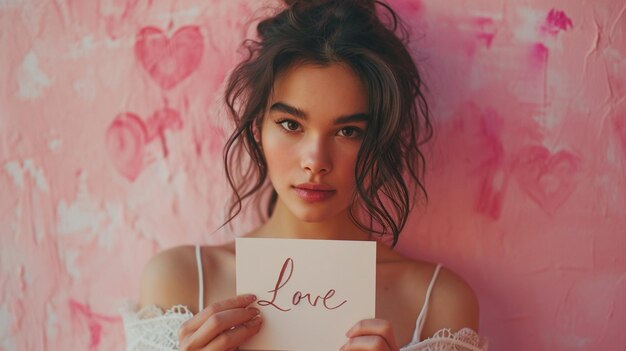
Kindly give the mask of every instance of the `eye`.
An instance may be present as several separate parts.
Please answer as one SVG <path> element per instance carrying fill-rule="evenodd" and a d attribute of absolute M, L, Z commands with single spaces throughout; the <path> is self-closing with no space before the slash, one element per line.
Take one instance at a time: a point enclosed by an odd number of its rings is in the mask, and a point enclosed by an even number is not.
<path fill-rule="evenodd" d="M 341 135 L 341 136 L 349 138 L 356 138 L 360 136 L 361 136 L 362 132 L 359 128 L 353 127 L 345 127 L 347 128 L 343 128 L 338 132 L 344 135 Z"/>
<path fill-rule="evenodd" d="M 278 124 L 286 131 L 289 132 L 295 132 L 298 130 L 299 126 L 300 125 L 296 122 L 292 120 L 280 120 L 275 123 Z"/>

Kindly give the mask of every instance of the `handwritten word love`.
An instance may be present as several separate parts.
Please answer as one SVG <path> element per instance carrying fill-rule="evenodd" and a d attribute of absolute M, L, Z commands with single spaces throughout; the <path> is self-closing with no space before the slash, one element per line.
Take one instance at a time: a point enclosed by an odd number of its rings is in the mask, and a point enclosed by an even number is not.
<path fill-rule="evenodd" d="M 292 258 L 287 258 L 282 267 L 274 289 L 267 291 L 273 295 L 271 301 L 265 300 L 260 300 L 256 303 L 261 306 L 272 306 L 281 311 L 286 312 L 291 310 L 291 308 L 285 308 L 278 306 L 275 302 L 278 296 L 279 290 L 285 286 L 292 276 L 294 269 L 294 262 Z M 312 299 L 311 293 L 304 293 L 300 291 L 295 292 L 292 297 L 292 305 L 295 306 L 299 304 L 302 300 L 306 300 L 310 305 L 316 307 L 320 299 L 322 300 L 322 306 L 329 310 L 337 309 L 347 302 L 347 299 L 337 305 L 332 307 L 328 305 L 328 300 L 334 296 L 336 292 L 334 289 L 330 289 L 324 296 L 319 295 Z M 288 276 L 284 278 L 286 271 L 288 271 Z"/>

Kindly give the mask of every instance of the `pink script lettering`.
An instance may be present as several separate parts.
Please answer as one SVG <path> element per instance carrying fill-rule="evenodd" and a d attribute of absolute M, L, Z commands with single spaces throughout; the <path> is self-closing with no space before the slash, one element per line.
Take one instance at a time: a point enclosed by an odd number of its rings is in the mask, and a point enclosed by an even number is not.
<path fill-rule="evenodd" d="M 279 306 L 276 301 L 278 296 L 279 290 L 285 286 L 292 276 L 294 269 L 294 262 L 292 258 L 287 258 L 282 267 L 275 285 L 274 289 L 267 291 L 272 294 L 271 300 L 260 300 L 256 303 L 261 306 L 272 306 L 281 311 L 286 312 L 292 309 Z M 333 306 L 329 304 L 329 301 L 336 293 L 335 289 L 330 289 L 323 297 L 319 295 L 313 298 L 311 293 L 304 293 L 298 290 L 293 294 L 291 302 L 294 307 L 304 300 L 310 305 L 314 307 L 317 306 L 320 300 L 322 301 L 322 305 L 325 309 L 332 310 L 339 308 L 348 301 L 344 300 L 337 305 Z"/>

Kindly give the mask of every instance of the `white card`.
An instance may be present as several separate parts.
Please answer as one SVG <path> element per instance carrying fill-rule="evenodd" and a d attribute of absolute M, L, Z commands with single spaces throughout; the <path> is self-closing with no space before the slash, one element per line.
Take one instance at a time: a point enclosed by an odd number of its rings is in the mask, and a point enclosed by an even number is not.
<path fill-rule="evenodd" d="M 316 351 L 338 350 L 347 340 L 345 334 L 358 320 L 375 318 L 376 243 L 371 241 L 236 238 L 236 250 L 237 294 L 254 293 L 258 300 L 252 305 L 260 310 L 263 321 L 261 331 L 240 348 L 246 350 L 283 350 Z"/>

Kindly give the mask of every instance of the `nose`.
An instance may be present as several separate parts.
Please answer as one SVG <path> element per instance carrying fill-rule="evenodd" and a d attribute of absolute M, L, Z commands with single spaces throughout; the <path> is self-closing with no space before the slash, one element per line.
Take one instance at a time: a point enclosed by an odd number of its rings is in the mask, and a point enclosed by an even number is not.
<path fill-rule="evenodd" d="M 301 164 L 302 169 L 309 175 L 328 174 L 332 169 L 331 151 L 322 138 L 312 136 L 305 141 L 305 145 L 302 145 Z"/>

